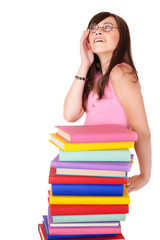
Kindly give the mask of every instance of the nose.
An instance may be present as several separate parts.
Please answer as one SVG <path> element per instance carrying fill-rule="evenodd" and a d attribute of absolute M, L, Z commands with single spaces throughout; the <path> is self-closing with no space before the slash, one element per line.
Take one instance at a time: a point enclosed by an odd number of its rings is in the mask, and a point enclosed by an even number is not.
<path fill-rule="evenodd" d="M 102 35 L 101 31 L 99 29 L 96 31 L 96 35 Z"/>

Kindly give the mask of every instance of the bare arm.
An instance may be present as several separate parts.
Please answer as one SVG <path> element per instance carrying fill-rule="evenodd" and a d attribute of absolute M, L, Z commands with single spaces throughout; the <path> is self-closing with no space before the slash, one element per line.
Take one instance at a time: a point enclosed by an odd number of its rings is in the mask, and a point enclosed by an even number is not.
<path fill-rule="evenodd" d="M 125 66 L 121 67 L 117 66 L 111 74 L 111 79 L 113 87 L 116 92 L 125 111 L 129 121 L 132 129 L 138 133 L 138 140 L 135 144 L 135 150 L 138 158 L 140 171 L 140 175 L 132 176 L 134 177 L 129 178 L 129 181 L 127 185 L 127 189 L 129 192 L 140 189 L 146 184 L 147 184 L 150 178 L 151 172 L 151 136 L 149 127 L 145 110 L 143 99 L 140 88 L 139 84 L 132 73 L 128 73 L 128 67 Z"/>
<path fill-rule="evenodd" d="M 82 99 L 85 82 L 82 80 L 80 80 L 74 79 L 74 81 L 65 99 L 64 103 L 63 114 L 65 119 L 70 122 L 74 122 L 76 121 L 83 115 L 84 111 L 83 107 L 82 106 Z M 92 52 L 88 42 L 89 30 L 83 32 L 80 42 L 80 48 L 81 60 L 81 64 L 79 69 L 77 75 L 81 77 L 86 77 L 89 69 L 94 59 L 94 53 Z"/>
<path fill-rule="evenodd" d="M 83 91 L 85 83 L 85 81 L 75 79 L 65 99 L 64 104 L 64 117 L 67 121 L 71 122 L 75 122 L 76 121 L 83 115 L 84 111 L 83 107 L 82 106 L 82 101 Z M 81 65 L 77 74 L 78 76 L 85 77 L 87 76 L 88 69 L 84 66 Z"/>

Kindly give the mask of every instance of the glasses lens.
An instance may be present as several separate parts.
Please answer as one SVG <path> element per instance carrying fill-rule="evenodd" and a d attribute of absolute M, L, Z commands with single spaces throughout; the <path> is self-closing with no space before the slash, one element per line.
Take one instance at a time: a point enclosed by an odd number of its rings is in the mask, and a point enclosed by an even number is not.
<path fill-rule="evenodd" d="M 103 27 L 105 29 L 103 30 L 107 32 L 111 31 L 112 27 L 113 26 L 109 23 L 105 23 Z"/>
<path fill-rule="evenodd" d="M 94 23 L 90 25 L 89 30 L 92 32 L 96 32 L 97 28 L 98 27 L 96 23 Z"/>

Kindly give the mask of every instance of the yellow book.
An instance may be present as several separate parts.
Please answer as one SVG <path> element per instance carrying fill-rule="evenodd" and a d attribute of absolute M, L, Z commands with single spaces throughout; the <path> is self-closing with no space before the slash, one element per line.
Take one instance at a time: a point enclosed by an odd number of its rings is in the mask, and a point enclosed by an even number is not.
<path fill-rule="evenodd" d="M 64 151 L 82 151 L 97 150 L 122 149 L 134 148 L 134 142 L 113 142 L 95 143 L 70 143 L 66 141 L 62 138 L 57 135 L 58 134 L 52 133 L 51 134 L 51 138 L 49 141 L 59 148 Z"/>
<path fill-rule="evenodd" d="M 49 203 L 53 205 L 125 205 L 130 204 L 130 198 L 127 191 L 126 187 L 124 186 L 123 196 L 74 196 L 52 195 L 52 187 L 50 191 Z"/>

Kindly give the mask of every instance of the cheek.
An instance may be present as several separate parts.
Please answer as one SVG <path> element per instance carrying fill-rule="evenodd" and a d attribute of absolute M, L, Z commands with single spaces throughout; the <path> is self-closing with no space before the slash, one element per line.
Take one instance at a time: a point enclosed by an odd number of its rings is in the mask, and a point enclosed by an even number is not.
<path fill-rule="evenodd" d="M 93 38 L 90 33 L 88 37 L 88 42 L 91 44 L 93 40 L 91 39 Z"/>
<path fill-rule="evenodd" d="M 119 34 L 116 34 L 112 36 L 111 41 L 115 47 L 118 45 L 120 37 Z"/>
<path fill-rule="evenodd" d="M 94 43 L 93 42 L 94 40 L 92 36 L 90 34 L 88 39 L 89 45 L 91 48 L 92 50 L 94 47 Z"/>

